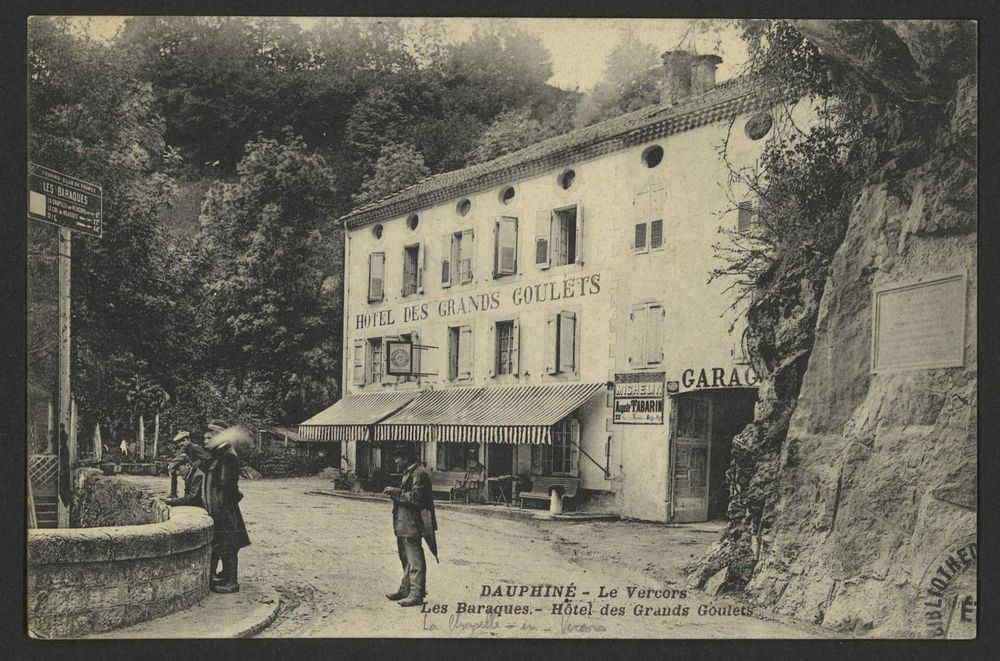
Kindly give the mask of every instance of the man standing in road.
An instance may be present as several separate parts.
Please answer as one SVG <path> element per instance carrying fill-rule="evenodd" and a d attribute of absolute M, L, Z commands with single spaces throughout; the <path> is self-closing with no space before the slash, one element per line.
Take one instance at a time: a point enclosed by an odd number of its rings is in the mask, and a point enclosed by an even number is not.
<path fill-rule="evenodd" d="M 429 549 L 437 560 L 436 532 L 437 526 L 432 497 L 432 488 L 430 476 L 417 459 L 415 450 L 410 443 L 398 447 L 393 455 L 397 471 L 403 473 L 400 487 L 387 487 L 383 490 L 393 501 L 393 526 L 403 573 L 399 589 L 394 593 L 385 595 L 389 600 L 398 601 L 400 606 L 408 607 L 422 604 L 426 595 L 426 564 L 422 546 L 422 539 L 426 540 Z"/>

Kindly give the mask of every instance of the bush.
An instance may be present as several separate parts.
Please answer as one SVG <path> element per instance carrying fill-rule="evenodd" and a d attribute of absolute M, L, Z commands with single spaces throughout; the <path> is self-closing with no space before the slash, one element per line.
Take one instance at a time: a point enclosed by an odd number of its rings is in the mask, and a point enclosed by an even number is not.
<path fill-rule="evenodd" d="M 262 458 L 259 465 L 259 471 L 263 477 L 268 478 L 311 476 L 318 474 L 325 467 L 324 458 L 314 457 L 302 457 L 291 455 L 279 455 Z"/>

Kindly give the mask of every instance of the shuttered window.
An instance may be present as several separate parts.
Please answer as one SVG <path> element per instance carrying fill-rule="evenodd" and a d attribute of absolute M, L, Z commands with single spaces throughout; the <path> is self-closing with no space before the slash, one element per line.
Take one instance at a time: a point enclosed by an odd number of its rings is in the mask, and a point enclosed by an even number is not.
<path fill-rule="evenodd" d="M 583 205 L 578 205 L 556 210 L 540 210 L 536 216 L 535 253 L 535 263 L 538 268 L 545 269 L 550 267 L 582 262 L 583 236 Z"/>
<path fill-rule="evenodd" d="M 647 250 L 646 234 L 647 228 L 647 223 L 643 222 L 635 225 L 634 231 L 633 250 L 637 252 L 646 252 Z"/>
<path fill-rule="evenodd" d="M 517 270 L 517 229 L 518 223 L 517 218 L 509 217 L 501 217 L 495 222 L 494 241 L 494 278 L 506 275 L 514 275 Z"/>
<path fill-rule="evenodd" d="M 473 333 L 471 325 L 448 327 L 448 375 L 450 380 L 466 380 L 472 378 L 474 354 Z"/>
<path fill-rule="evenodd" d="M 355 385 L 364 385 L 366 373 L 365 368 L 365 348 L 366 342 L 363 340 L 354 340 L 352 344 L 352 383 Z"/>
<path fill-rule="evenodd" d="M 577 371 L 577 331 L 578 327 L 576 313 L 567 311 L 563 311 L 547 317 L 545 331 L 545 364 L 546 374 L 573 373 Z"/>
<path fill-rule="evenodd" d="M 382 251 L 369 254 L 369 276 L 368 303 L 380 302 L 384 300 L 384 284 L 385 262 L 385 255 Z"/>
<path fill-rule="evenodd" d="M 656 249 L 662 247 L 663 243 L 663 220 L 661 219 L 651 221 L 650 226 L 650 249 Z"/>
<path fill-rule="evenodd" d="M 644 253 L 650 250 L 661 248 L 663 244 L 663 222 L 665 202 L 665 193 L 662 182 L 653 181 L 642 188 L 634 195 L 633 202 L 634 236 L 633 234 L 632 251 L 639 253 Z"/>
<path fill-rule="evenodd" d="M 449 233 L 443 237 L 442 248 L 441 273 L 441 281 L 442 287 L 451 287 L 453 278 L 452 261 L 452 256 L 453 246 L 452 248 L 453 235 Z"/>
<path fill-rule="evenodd" d="M 473 281 L 474 242 L 474 230 L 468 229 L 455 234 L 453 242 L 457 242 L 457 248 L 456 253 L 458 264 L 458 271 L 459 281 L 462 285 Z"/>
<path fill-rule="evenodd" d="M 366 364 L 366 383 L 372 384 L 381 383 L 384 377 L 384 368 L 383 341 L 381 337 L 376 338 L 371 338 L 367 341 L 368 345 L 368 354 Z"/>
<path fill-rule="evenodd" d="M 631 324 L 629 360 L 630 367 L 641 368 L 661 364 L 664 357 L 663 339 L 664 331 L 665 312 L 662 303 L 643 303 L 634 306 L 630 317 Z"/>
<path fill-rule="evenodd" d="M 403 276 L 402 295 L 407 296 L 423 292 L 422 282 L 423 278 L 423 258 L 424 260 L 422 245 L 418 243 L 405 246 L 403 256 Z"/>
<path fill-rule="evenodd" d="M 490 376 L 519 374 L 519 320 L 497 321 L 492 328 L 494 353 L 493 365 Z"/>
<path fill-rule="evenodd" d="M 535 229 L 535 263 L 538 268 L 545 269 L 550 268 L 550 252 L 549 247 L 551 240 L 552 214 L 549 209 L 541 210 L 536 214 Z"/>

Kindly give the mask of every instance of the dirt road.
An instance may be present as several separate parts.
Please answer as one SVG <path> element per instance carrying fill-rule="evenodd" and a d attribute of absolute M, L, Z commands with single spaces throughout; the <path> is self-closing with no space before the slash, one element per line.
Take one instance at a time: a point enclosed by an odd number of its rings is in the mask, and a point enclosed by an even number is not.
<path fill-rule="evenodd" d="M 331 488 L 328 481 L 317 478 L 241 481 L 245 497 L 242 506 L 252 544 L 240 555 L 241 580 L 273 585 L 282 596 L 283 606 L 277 619 L 261 637 L 586 637 L 633 638 L 802 637 L 831 636 L 830 632 L 807 626 L 770 621 L 738 601 L 684 590 L 679 568 L 701 553 L 718 537 L 717 525 L 674 527 L 632 522 L 567 522 L 501 519 L 442 508 L 438 512 L 440 564 L 428 556 L 428 602 L 424 608 L 401 608 L 383 597 L 397 587 L 400 571 L 391 524 L 390 503 L 307 494 Z M 164 478 L 144 478 L 158 490 L 167 490 Z"/>

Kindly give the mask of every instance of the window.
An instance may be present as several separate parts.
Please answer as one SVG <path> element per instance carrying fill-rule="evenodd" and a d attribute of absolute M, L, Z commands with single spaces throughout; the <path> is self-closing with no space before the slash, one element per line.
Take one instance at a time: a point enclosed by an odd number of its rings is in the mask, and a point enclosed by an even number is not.
<path fill-rule="evenodd" d="M 632 245 L 633 252 L 644 253 L 652 249 L 662 248 L 663 242 L 663 227 L 664 189 L 662 183 L 652 182 L 635 194 L 633 202 L 634 231 Z"/>
<path fill-rule="evenodd" d="M 444 471 L 466 471 L 473 463 L 473 459 L 478 464 L 478 445 L 471 443 L 442 443 L 437 443 L 436 469 Z"/>
<path fill-rule="evenodd" d="M 551 375 L 561 373 L 571 374 L 577 371 L 577 320 L 575 312 L 563 311 L 549 317 L 546 321 L 545 338 L 545 353 L 546 373 Z"/>
<path fill-rule="evenodd" d="M 381 224 L 377 224 L 372 227 L 372 235 L 375 240 L 379 240 L 383 235 L 384 229 Z"/>
<path fill-rule="evenodd" d="M 650 248 L 653 249 L 661 248 L 663 244 L 663 219 L 652 220 L 650 224 Z"/>
<path fill-rule="evenodd" d="M 469 229 L 445 235 L 442 250 L 442 287 L 449 287 L 454 284 L 466 284 L 473 281 L 474 230 Z"/>
<path fill-rule="evenodd" d="M 409 230 L 415 231 L 419 225 L 419 218 L 418 214 L 414 213 L 409 215 L 406 220 L 406 224 Z"/>
<path fill-rule="evenodd" d="M 384 301 L 384 282 L 385 260 L 385 253 L 381 252 L 377 252 L 369 254 L 369 274 L 368 303 L 374 303 Z"/>
<path fill-rule="evenodd" d="M 560 173 L 557 178 L 557 182 L 560 188 L 567 190 L 572 187 L 575 181 L 576 174 L 574 170 L 568 169 Z"/>
<path fill-rule="evenodd" d="M 502 217 L 497 219 L 494 228 L 494 278 L 517 273 L 517 218 L 509 217 Z"/>
<path fill-rule="evenodd" d="M 500 202 L 504 205 L 508 205 L 512 201 L 516 194 L 515 188 L 511 186 L 507 186 L 501 190 L 498 197 Z"/>
<path fill-rule="evenodd" d="M 573 418 L 566 418 L 552 427 L 551 432 L 551 445 L 538 445 L 532 446 L 532 473 L 536 475 L 555 475 L 578 476 L 580 426 L 578 421 Z"/>
<path fill-rule="evenodd" d="M 471 324 L 470 325 L 448 327 L 448 380 L 465 380 L 472 379 L 473 337 Z"/>
<path fill-rule="evenodd" d="M 418 293 L 423 293 L 423 252 L 421 243 L 404 246 L 403 260 L 403 278 L 402 295 L 407 296 Z"/>
<path fill-rule="evenodd" d="M 631 368 L 643 368 L 648 366 L 660 364 L 664 358 L 663 343 L 663 332 L 665 313 L 662 303 L 643 303 L 634 306 L 630 316 L 631 326 L 631 333 L 629 364 Z"/>
<path fill-rule="evenodd" d="M 471 208 L 471 202 L 468 198 L 464 198 L 458 202 L 456 206 L 456 211 L 458 215 L 464 217 L 470 212 Z"/>
<path fill-rule="evenodd" d="M 582 263 L 582 241 L 583 225 L 582 208 L 578 205 L 562 209 L 539 211 L 536 219 L 535 264 L 541 269 L 575 263 Z"/>
<path fill-rule="evenodd" d="M 746 201 L 738 203 L 737 231 L 741 233 L 749 231 L 752 227 L 754 212 L 752 202 Z"/>
<path fill-rule="evenodd" d="M 494 343 L 494 356 L 491 376 L 514 374 L 519 374 L 519 322 L 515 320 L 497 321 L 493 327 Z"/>
<path fill-rule="evenodd" d="M 654 168 L 662 162 L 664 152 L 662 147 L 658 145 L 647 147 L 642 153 L 641 158 L 642 163 L 648 168 Z"/>
<path fill-rule="evenodd" d="M 381 337 L 376 338 L 370 338 L 368 341 L 368 359 L 366 369 L 366 383 L 373 384 L 383 382 L 384 372 L 383 341 Z"/>

